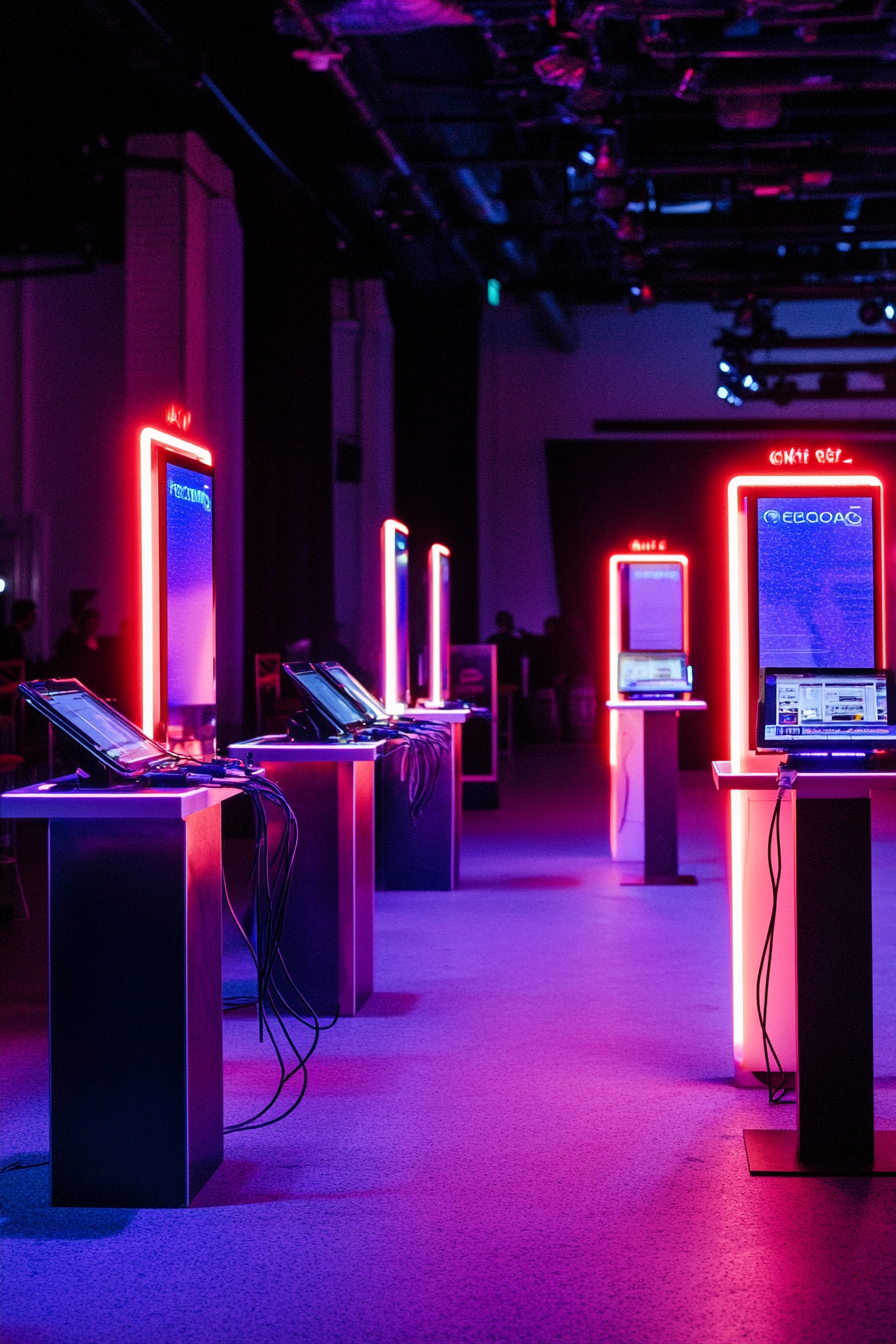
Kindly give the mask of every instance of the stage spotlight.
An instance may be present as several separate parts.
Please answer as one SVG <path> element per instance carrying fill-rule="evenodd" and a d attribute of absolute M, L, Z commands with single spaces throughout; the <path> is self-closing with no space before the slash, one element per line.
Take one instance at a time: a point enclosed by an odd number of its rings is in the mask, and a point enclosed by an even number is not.
<path fill-rule="evenodd" d="M 884 307 L 883 313 L 885 319 L 889 322 L 893 322 L 896 317 L 896 305 L 889 301 Z"/>
<path fill-rule="evenodd" d="M 587 146 L 579 151 L 578 158 L 584 164 L 590 167 L 594 167 L 596 161 L 594 152 L 591 146 Z"/>
<path fill-rule="evenodd" d="M 858 316 L 861 323 L 867 326 L 874 326 L 878 324 L 883 320 L 884 314 L 884 307 L 880 300 L 876 299 L 867 299 L 861 303 L 858 312 Z"/>

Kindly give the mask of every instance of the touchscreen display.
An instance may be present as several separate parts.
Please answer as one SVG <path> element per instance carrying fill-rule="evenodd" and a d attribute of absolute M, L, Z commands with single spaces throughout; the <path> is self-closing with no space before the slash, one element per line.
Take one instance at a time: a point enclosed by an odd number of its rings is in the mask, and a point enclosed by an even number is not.
<path fill-rule="evenodd" d="M 887 681 L 884 674 L 852 675 L 840 677 L 825 675 L 799 677 L 779 673 L 766 677 L 766 740 L 774 738 L 790 745 L 819 738 L 858 742 L 864 738 L 885 735 L 888 721 Z"/>
<path fill-rule="evenodd" d="M 310 671 L 294 674 L 296 680 L 302 688 L 328 715 L 336 723 L 342 727 L 347 727 L 355 725 L 362 721 L 355 706 L 345 699 L 340 693 L 326 678 L 316 671 Z"/>
<path fill-rule="evenodd" d="M 158 747 L 116 714 L 102 701 L 85 692 L 47 692 L 43 698 L 71 727 L 89 740 L 109 758 L 123 765 L 133 766 L 160 756 Z"/>
<path fill-rule="evenodd" d="M 658 693 L 666 691 L 684 692 L 690 690 L 686 655 L 676 653 L 664 654 L 644 654 L 620 653 L 619 658 L 619 692 L 652 691 Z"/>
<path fill-rule="evenodd" d="M 873 501 L 868 497 L 766 497 L 757 499 L 757 524 L 759 665 L 826 668 L 874 666 L 875 660 Z"/>
<path fill-rule="evenodd" d="M 384 706 L 355 678 L 338 663 L 324 663 L 324 667 L 329 678 L 335 681 L 345 689 L 350 698 L 358 703 L 375 719 L 384 720 L 388 717 Z"/>
<path fill-rule="evenodd" d="M 165 467 L 167 572 L 166 581 L 167 629 L 167 690 L 169 738 L 174 741 L 215 737 L 215 627 L 213 529 L 213 484 L 210 475 L 167 461 Z"/>

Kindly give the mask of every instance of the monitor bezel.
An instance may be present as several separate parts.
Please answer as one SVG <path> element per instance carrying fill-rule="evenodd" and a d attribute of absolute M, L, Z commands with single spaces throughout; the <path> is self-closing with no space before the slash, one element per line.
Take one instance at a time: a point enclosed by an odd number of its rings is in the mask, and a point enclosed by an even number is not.
<path fill-rule="evenodd" d="M 623 649 L 618 652 L 617 681 L 620 696 L 637 695 L 646 695 L 650 689 L 660 694 L 672 693 L 677 696 L 683 696 L 692 692 L 692 684 L 687 680 L 688 654 L 682 650 L 633 650 Z M 622 659 L 631 657 L 648 660 L 676 658 L 682 660 L 686 669 L 683 683 L 656 682 L 643 689 L 632 690 L 622 688 Z"/>
<path fill-rule="evenodd" d="M 19 690 L 26 702 L 42 714 L 56 727 L 92 756 L 99 764 L 124 778 L 137 778 L 154 764 L 176 760 L 177 756 L 153 739 L 148 737 L 141 728 L 75 678 L 48 678 L 20 684 Z M 105 752 L 84 733 L 76 728 L 55 708 L 53 700 L 46 699 L 46 695 L 83 693 L 101 705 L 103 709 L 156 749 L 157 754 L 133 767 L 125 767 L 109 758 Z"/>
<path fill-rule="evenodd" d="M 649 566 L 656 567 L 677 568 L 679 572 L 681 601 L 680 605 L 681 647 L 670 651 L 688 656 L 687 572 L 684 562 L 675 556 L 668 557 L 663 554 L 655 554 L 646 559 L 635 557 L 626 557 L 618 565 L 620 645 L 621 651 L 635 653 L 662 652 L 664 650 L 631 649 L 630 644 L 631 639 L 630 622 L 630 590 L 631 572 L 633 568 L 645 569 Z"/>
<path fill-rule="evenodd" d="M 315 695 L 312 688 L 305 684 L 304 679 L 309 673 L 323 678 L 327 683 L 349 708 L 358 713 L 360 707 L 330 678 L 312 662 L 283 663 L 283 669 L 298 688 L 306 702 L 310 701 L 314 709 L 318 713 L 340 733 L 350 733 L 360 731 L 369 727 L 371 723 L 365 718 L 353 719 L 343 725 L 335 721 L 330 710 Z"/>
<path fill-rule="evenodd" d="M 766 731 L 768 727 L 767 680 L 770 676 L 837 677 L 885 677 L 887 697 L 887 726 L 896 725 L 896 676 L 890 668 L 787 668 L 771 667 L 760 669 L 760 694 L 757 707 L 756 726 L 756 753 L 787 755 L 799 754 L 800 750 L 818 752 L 838 751 L 847 754 L 868 753 L 888 747 L 892 749 L 896 748 L 896 737 L 885 733 L 876 739 L 869 735 L 862 741 L 845 741 L 841 736 L 823 737 L 819 735 L 803 740 L 796 739 L 789 745 L 767 744 Z"/>

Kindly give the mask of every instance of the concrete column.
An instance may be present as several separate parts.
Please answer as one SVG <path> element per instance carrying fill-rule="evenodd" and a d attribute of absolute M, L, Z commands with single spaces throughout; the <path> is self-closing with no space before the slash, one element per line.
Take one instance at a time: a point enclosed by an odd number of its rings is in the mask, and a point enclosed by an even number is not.
<path fill-rule="evenodd" d="M 374 279 L 355 282 L 335 281 L 333 289 L 333 327 L 334 525 L 336 592 L 336 617 L 341 627 L 341 640 L 354 652 L 363 670 L 377 678 L 381 643 L 379 528 L 394 509 L 393 356 L 392 326 L 382 282 Z M 360 479 L 340 480 L 338 467 L 352 460 L 340 442 L 360 448 Z"/>
<path fill-rule="evenodd" d="M 219 724 L 239 724 L 242 716 L 243 540 L 243 284 L 242 235 L 235 205 L 232 173 L 196 134 L 139 135 L 129 140 L 126 212 L 126 377 L 127 419 L 136 457 L 136 430 L 144 423 L 162 424 L 165 407 L 175 401 L 191 412 L 191 424 L 186 436 L 212 449 L 216 475 L 217 694 Z"/>

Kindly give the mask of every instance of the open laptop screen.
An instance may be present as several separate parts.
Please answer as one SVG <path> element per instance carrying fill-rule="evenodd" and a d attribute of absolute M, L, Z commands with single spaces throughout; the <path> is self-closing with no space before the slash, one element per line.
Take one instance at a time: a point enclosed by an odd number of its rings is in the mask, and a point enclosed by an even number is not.
<path fill-rule="evenodd" d="M 764 694 L 760 703 L 758 746 L 765 749 L 794 751 L 836 747 L 867 749 L 896 746 L 896 726 L 894 716 L 893 674 L 880 670 L 846 670 L 805 672 L 798 669 L 766 669 L 763 675 Z"/>
<path fill-rule="evenodd" d="M 150 763 L 171 759 L 160 747 L 109 705 L 75 680 L 26 683 L 21 689 L 24 697 L 104 764 L 121 774 L 136 775 Z"/>
<path fill-rule="evenodd" d="M 642 653 L 622 652 L 619 656 L 619 691 L 623 694 L 683 694 L 692 690 L 686 655 L 678 652 L 654 653 Z"/>

